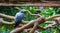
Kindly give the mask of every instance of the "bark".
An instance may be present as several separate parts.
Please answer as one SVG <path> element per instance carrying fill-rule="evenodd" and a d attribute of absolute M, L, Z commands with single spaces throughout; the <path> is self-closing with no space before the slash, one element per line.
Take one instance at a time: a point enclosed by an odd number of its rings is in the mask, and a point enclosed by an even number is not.
<path fill-rule="evenodd" d="M 53 19 L 55 20 L 57 24 L 60 24 L 60 17 L 56 18 Z"/>
<path fill-rule="evenodd" d="M 10 32 L 11 33 L 20 33 L 25 29 L 30 27 L 36 22 L 38 22 L 40 24 L 45 22 L 45 18 L 43 17 L 39 17 L 41 18 L 38 18 L 34 20 L 33 20 L 27 24 L 19 28 L 17 28 Z M 42 20 L 43 20 L 43 21 L 42 22 Z"/>
<path fill-rule="evenodd" d="M 33 14 L 28 10 L 26 10 L 30 15 L 35 16 L 39 16 L 40 17 L 42 15 L 38 14 Z M 15 6 L 16 9 L 21 10 L 20 8 L 16 7 Z"/>
<path fill-rule="evenodd" d="M 14 23 L 16 22 L 10 22 L 4 21 L 1 17 L 0 20 L 0 24 L 12 25 L 16 24 Z"/>
<path fill-rule="evenodd" d="M 10 22 L 4 21 L 1 17 L 0 19 L 0 24 L 10 25 L 14 25 L 15 22 Z M 24 25 L 30 22 L 31 21 L 23 21 L 23 19 L 21 24 L 25 24 Z M 47 21 L 43 23 L 47 24 L 52 24 L 52 22 L 50 21 Z"/>
<path fill-rule="evenodd" d="M 3 17 L 10 19 L 14 19 L 15 17 L 3 14 L 0 13 L 0 16 Z"/>
<path fill-rule="evenodd" d="M 55 19 L 54 18 L 60 17 L 60 14 L 59 14 L 46 18 L 46 22 L 47 21 L 51 19 Z"/>
<path fill-rule="evenodd" d="M 0 4 L 0 6 L 42 6 L 40 5 L 47 6 L 60 6 L 60 0 L 59 2 L 53 3 L 54 2 L 50 3 L 52 2 L 46 3 L 30 3 L 18 4 L 14 4 L 8 3 L 10 4 L 4 3 Z"/>
<path fill-rule="evenodd" d="M 37 22 L 36 22 L 33 27 L 30 31 L 29 33 L 34 33 L 34 31 L 38 28 L 36 27 L 40 24 Z"/>
<path fill-rule="evenodd" d="M 49 24 L 49 25 L 44 27 L 44 29 L 55 27 L 53 26 L 57 24 L 58 23 L 53 22 L 53 24 Z"/>
<path fill-rule="evenodd" d="M 25 24 L 24 26 L 20 27 L 13 30 L 10 33 L 20 33 L 25 30 L 24 29 L 28 29 L 31 28 L 32 30 L 30 30 L 30 33 L 34 33 L 34 32 L 36 29 L 46 29 L 50 27 L 52 27 L 60 22 L 59 20 L 60 20 L 59 16 L 60 17 L 60 15 L 55 15 L 55 16 L 52 16 L 48 18 L 45 18 L 46 17 L 40 16 L 39 18 L 36 19 L 31 21 L 24 21 L 24 20 L 22 20 L 22 23 Z M 15 22 L 8 22 L 3 20 L 2 18 L 0 18 L 0 24 L 6 24 L 6 25 L 14 25 Z M 4 17 L 9 19 L 14 19 L 15 17 L 12 16 L 8 16 L 8 15 L 2 14 L 0 13 L 0 16 Z M 39 26 L 39 24 L 46 23 L 48 24 L 49 23 L 49 25 L 45 27 L 41 27 L 41 26 Z M 50 20 L 50 19 L 54 19 L 55 21 L 54 23 L 51 23 L 51 21 L 49 22 L 48 20 Z M 28 24 L 27 22 L 29 22 Z M 32 28 L 33 25 L 33 28 Z M 35 24 L 35 23 L 37 23 Z M 58 17 L 58 18 L 57 17 Z M 33 30 L 33 31 L 32 31 Z"/>

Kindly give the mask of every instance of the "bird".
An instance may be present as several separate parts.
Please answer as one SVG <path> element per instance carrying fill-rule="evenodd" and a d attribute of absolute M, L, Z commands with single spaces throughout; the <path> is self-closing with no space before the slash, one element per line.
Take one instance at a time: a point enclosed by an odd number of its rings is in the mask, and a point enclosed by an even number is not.
<path fill-rule="evenodd" d="M 36 10 L 35 14 L 38 14 L 42 12 L 40 10 Z"/>
<path fill-rule="evenodd" d="M 42 6 L 40 6 L 40 8 L 36 10 L 35 14 L 38 14 L 42 12 L 40 11 L 44 9 L 44 7 Z"/>
<path fill-rule="evenodd" d="M 19 27 L 19 25 L 22 21 L 24 17 L 24 14 L 27 12 L 25 11 L 27 10 L 24 9 L 20 10 L 17 14 L 16 12 L 15 19 L 15 27 Z"/>

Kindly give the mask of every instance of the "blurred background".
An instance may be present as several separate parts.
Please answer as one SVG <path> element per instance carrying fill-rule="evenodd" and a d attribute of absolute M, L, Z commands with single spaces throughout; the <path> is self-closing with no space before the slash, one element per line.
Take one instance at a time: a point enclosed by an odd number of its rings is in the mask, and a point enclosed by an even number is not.
<path fill-rule="evenodd" d="M 30 11 L 31 13 L 35 14 L 37 10 L 41 11 L 38 13 L 40 14 L 46 17 L 46 18 L 52 16 L 56 14 L 60 14 L 60 7 L 58 6 L 16 6 L 19 7 L 21 9 L 26 9 Z M 0 13 L 12 16 L 15 16 L 16 13 L 20 11 L 21 10 L 17 10 L 14 6 L 0 6 Z M 56 27 L 45 29 L 47 30 L 37 30 L 41 33 L 60 33 L 60 25 L 59 24 L 55 26 Z M 8 33 L 12 30 L 15 28 L 13 26 L 9 26 L 2 24 L 0 24 L 0 33 Z M 24 20 L 27 21 L 33 20 L 39 17 L 33 16 L 32 16 L 28 13 L 27 13 L 23 16 L 25 17 Z M 13 22 L 15 20 L 11 20 L 4 18 L 2 18 L 6 21 Z M 41 26 L 44 26 L 42 27 L 49 25 L 47 24 L 41 24 Z M 22 33 L 24 33 L 23 31 Z"/>

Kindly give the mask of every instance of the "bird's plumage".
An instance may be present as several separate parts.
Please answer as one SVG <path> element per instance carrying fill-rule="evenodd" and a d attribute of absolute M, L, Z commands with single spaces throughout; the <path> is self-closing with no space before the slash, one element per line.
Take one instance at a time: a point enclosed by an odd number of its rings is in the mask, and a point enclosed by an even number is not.
<path fill-rule="evenodd" d="M 26 11 L 27 10 L 23 10 L 19 11 L 17 14 L 16 12 L 15 19 L 15 26 L 16 28 L 19 24 L 20 22 L 21 24 L 23 17 L 24 19 L 24 14 Z"/>

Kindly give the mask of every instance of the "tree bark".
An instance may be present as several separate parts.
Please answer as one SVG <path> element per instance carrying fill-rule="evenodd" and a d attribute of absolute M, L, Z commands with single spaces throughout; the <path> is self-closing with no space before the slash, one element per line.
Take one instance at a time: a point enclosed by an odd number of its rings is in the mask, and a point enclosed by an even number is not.
<path fill-rule="evenodd" d="M 25 29 L 31 27 L 34 23 L 38 22 L 40 24 L 45 22 L 45 18 L 44 17 L 40 17 L 38 18 L 34 20 L 33 20 L 27 24 L 19 28 L 17 28 L 10 32 L 11 33 L 20 33 Z M 42 22 L 42 20 L 43 20 L 43 21 Z"/>
<path fill-rule="evenodd" d="M 30 31 L 29 33 L 34 33 L 34 32 L 37 28 L 38 24 L 39 26 L 38 22 L 36 22 L 33 27 Z"/>

